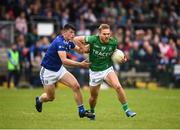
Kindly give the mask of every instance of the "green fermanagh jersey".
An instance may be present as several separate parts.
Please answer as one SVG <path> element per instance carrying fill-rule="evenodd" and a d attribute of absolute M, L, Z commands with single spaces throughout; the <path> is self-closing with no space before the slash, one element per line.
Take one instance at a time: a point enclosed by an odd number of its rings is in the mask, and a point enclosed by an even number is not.
<path fill-rule="evenodd" d="M 89 44 L 90 46 L 90 51 L 89 58 L 90 64 L 91 62 L 90 69 L 93 71 L 101 71 L 105 70 L 110 67 L 111 67 L 113 63 L 112 62 L 111 57 L 113 53 L 117 47 L 117 40 L 115 38 L 111 37 L 108 43 L 106 44 L 101 43 L 99 36 L 95 35 L 91 35 L 93 36 L 86 36 L 85 38 L 85 42 Z"/>

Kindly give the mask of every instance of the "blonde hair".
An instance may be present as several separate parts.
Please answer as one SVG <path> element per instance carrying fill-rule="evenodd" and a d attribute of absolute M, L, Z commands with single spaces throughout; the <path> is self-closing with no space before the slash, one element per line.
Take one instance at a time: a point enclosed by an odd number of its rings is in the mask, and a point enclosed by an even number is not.
<path fill-rule="evenodd" d="M 110 26 L 107 24 L 101 24 L 98 29 L 100 31 L 104 29 L 110 29 Z"/>

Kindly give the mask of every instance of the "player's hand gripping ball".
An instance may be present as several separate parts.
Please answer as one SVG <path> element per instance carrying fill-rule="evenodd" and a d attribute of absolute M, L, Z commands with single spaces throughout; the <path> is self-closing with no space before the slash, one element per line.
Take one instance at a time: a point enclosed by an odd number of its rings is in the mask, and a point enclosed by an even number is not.
<path fill-rule="evenodd" d="M 122 51 L 118 49 L 113 53 L 112 57 L 112 61 L 116 63 L 123 63 L 127 61 L 127 59 L 123 51 Z"/>

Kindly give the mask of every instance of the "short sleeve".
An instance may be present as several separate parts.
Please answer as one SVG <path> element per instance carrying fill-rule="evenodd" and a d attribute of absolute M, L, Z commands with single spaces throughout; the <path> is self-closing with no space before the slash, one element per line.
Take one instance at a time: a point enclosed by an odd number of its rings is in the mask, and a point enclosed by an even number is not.
<path fill-rule="evenodd" d="M 58 51 L 66 51 L 66 49 L 65 44 L 58 44 Z"/>
<path fill-rule="evenodd" d="M 75 44 L 72 42 L 70 42 L 69 45 L 69 49 L 74 49 L 75 48 Z"/>
<path fill-rule="evenodd" d="M 95 36 L 85 36 L 85 42 L 89 44 L 93 43 L 94 42 Z"/>
<path fill-rule="evenodd" d="M 75 48 L 75 44 L 72 42 L 70 42 L 66 44 L 62 43 L 64 44 L 59 44 L 58 47 L 58 51 L 65 51 L 69 52 L 70 50 Z"/>

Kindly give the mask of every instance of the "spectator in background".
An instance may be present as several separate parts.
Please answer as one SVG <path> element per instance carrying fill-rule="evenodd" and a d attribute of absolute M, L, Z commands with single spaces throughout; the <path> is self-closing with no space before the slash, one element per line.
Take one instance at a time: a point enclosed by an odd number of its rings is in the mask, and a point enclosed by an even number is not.
<path fill-rule="evenodd" d="M 83 14 L 80 14 L 80 19 L 76 21 L 76 24 L 78 27 L 77 35 L 90 35 L 91 33 L 91 31 L 90 30 L 86 28 L 86 24 L 85 23 Z"/>
<path fill-rule="evenodd" d="M 93 12 L 93 11 L 90 7 L 87 12 L 84 13 L 84 18 L 87 22 L 92 23 L 96 23 L 97 21 L 97 19 Z"/>
<path fill-rule="evenodd" d="M 26 13 L 28 12 L 29 0 L 8 0 L 8 4 L 9 2 L 8 6 L 12 7 L 14 11 L 16 18 L 22 11 Z"/>
<path fill-rule="evenodd" d="M 169 48 L 166 55 L 167 55 L 168 58 L 171 66 L 173 64 L 176 62 L 175 59 L 177 56 L 177 50 L 174 40 L 170 39 L 169 42 Z"/>
<path fill-rule="evenodd" d="M 30 51 L 30 60 L 32 67 L 34 67 L 38 65 L 40 66 L 42 56 L 41 53 L 41 48 L 40 50 L 41 43 L 39 39 L 35 44 L 31 46 Z"/>
<path fill-rule="evenodd" d="M 41 38 L 40 36 L 40 42 L 39 40 L 40 44 L 40 49 L 41 55 L 43 58 L 49 46 L 49 40 L 46 36 L 42 36 Z"/>
<path fill-rule="evenodd" d="M 85 28 L 84 25 L 82 25 L 81 23 L 80 28 L 77 32 L 77 35 L 90 35 L 91 33 L 91 31 L 90 30 Z"/>
<path fill-rule="evenodd" d="M 16 30 L 20 33 L 24 34 L 25 35 L 26 35 L 28 30 L 27 26 L 26 15 L 24 11 L 20 12 L 20 15 L 16 18 L 15 23 Z"/>
<path fill-rule="evenodd" d="M 35 26 L 31 26 L 30 29 L 30 30 L 26 36 L 27 42 L 26 46 L 29 47 L 31 47 L 35 42 L 39 40 L 39 37 L 37 33 L 37 28 Z"/>
<path fill-rule="evenodd" d="M 177 52 L 176 63 L 179 64 L 180 64 L 180 37 L 178 37 L 176 41 L 177 45 L 176 43 Z"/>
<path fill-rule="evenodd" d="M 6 12 L 8 13 L 5 13 L 3 19 L 1 20 L 9 21 L 13 21 L 15 17 L 14 13 L 12 9 L 10 9 Z"/>
<path fill-rule="evenodd" d="M 158 71 L 158 67 L 160 63 L 160 57 L 161 55 L 159 46 L 160 42 L 160 36 L 159 38 L 158 34 L 154 34 L 153 39 L 151 45 L 153 49 L 153 55 L 155 56 L 155 60 L 153 61 L 155 64 L 156 65 L 155 68 L 152 69 L 156 69 L 155 70 L 153 74 L 154 78 L 157 79 L 159 74 Z"/>
<path fill-rule="evenodd" d="M 29 59 L 29 48 L 26 47 L 26 43 L 25 36 L 23 34 L 19 34 L 21 35 L 18 35 L 16 41 L 17 45 L 17 49 L 19 53 L 20 70 L 20 78 L 24 79 L 22 80 L 24 81 L 28 81 L 28 83 L 30 78 L 29 75 L 29 70 L 30 66 Z"/>
<path fill-rule="evenodd" d="M 151 46 L 152 44 L 153 50 L 154 55 L 155 53 L 156 59 L 156 63 L 159 63 L 160 57 L 160 50 L 159 46 L 160 40 L 159 36 L 156 34 L 154 34 L 153 40 Z"/>
<path fill-rule="evenodd" d="M 160 54 L 160 62 L 158 66 L 158 78 L 157 78 L 159 85 L 162 85 L 167 84 L 168 78 L 168 74 L 169 76 L 167 69 L 168 66 L 170 62 L 169 57 L 167 55 L 170 45 L 169 47 L 169 41 L 167 37 L 162 37 L 161 40 L 160 44 L 159 42 Z"/>
<path fill-rule="evenodd" d="M 161 55 L 161 59 L 160 62 L 162 66 L 162 69 L 166 69 L 164 68 L 165 66 L 166 65 L 169 63 L 169 58 L 167 57 L 167 53 L 169 49 L 168 38 L 167 37 L 163 37 L 161 40 L 161 43 L 159 45 Z"/>
<path fill-rule="evenodd" d="M 30 3 L 29 10 L 29 15 L 32 16 L 39 16 L 41 11 L 42 6 L 40 0 L 38 0 L 34 1 L 31 5 Z"/>
<path fill-rule="evenodd" d="M 134 42 L 132 45 L 132 48 L 129 53 L 129 59 L 131 67 L 135 69 L 135 70 L 139 70 L 140 63 L 140 59 L 139 48 L 138 42 Z"/>
<path fill-rule="evenodd" d="M 145 52 L 145 54 L 143 58 L 143 60 L 141 64 L 143 64 L 143 69 L 144 67 L 146 72 L 147 71 L 151 73 L 151 78 L 154 78 L 154 75 L 153 77 L 155 70 L 156 72 L 156 56 L 153 52 L 153 48 L 150 44 L 149 41 L 145 41 L 143 45 L 143 48 Z"/>
<path fill-rule="evenodd" d="M 19 72 L 20 68 L 19 57 L 19 51 L 18 53 L 16 44 L 12 44 L 10 49 L 8 49 L 7 54 L 8 52 L 7 56 L 8 54 L 8 61 L 7 66 L 8 70 L 7 83 L 8 88 L 10 88 L 10 84 L 13 77 L 14 86 L 17 87 L 19 82 Z"/>
<path fill-rule="evenodd" d="M 69 21 L 69 9 L 67 8 L 62 11 L 62 15 L 61 19 L 62 27 L 68 23 Z"/>
<path fill-rule="evenodd" d="M 120 26 L 118 26 L 116 31 L 115 34 L 116 39 L 117 37 L 118 44 L 122 44 L 124 39 L 123 40 L 124 36 L 124 31 L 122 27 Z"/>
<path fill-rule="evenodd" d="M 40 66 L 42 58 L 42 54 L 40 53 L 42 53 L 40 48 L 41 46 L 41 39 L 36 42 L 36 43 L 32 45 L 29 52 L 30 54 L 30 84 L 34 86 L 40 86 L 41 84 L 41 82 L 39 76 L 38 77 L 39 70 L 41 66 Z"/>

